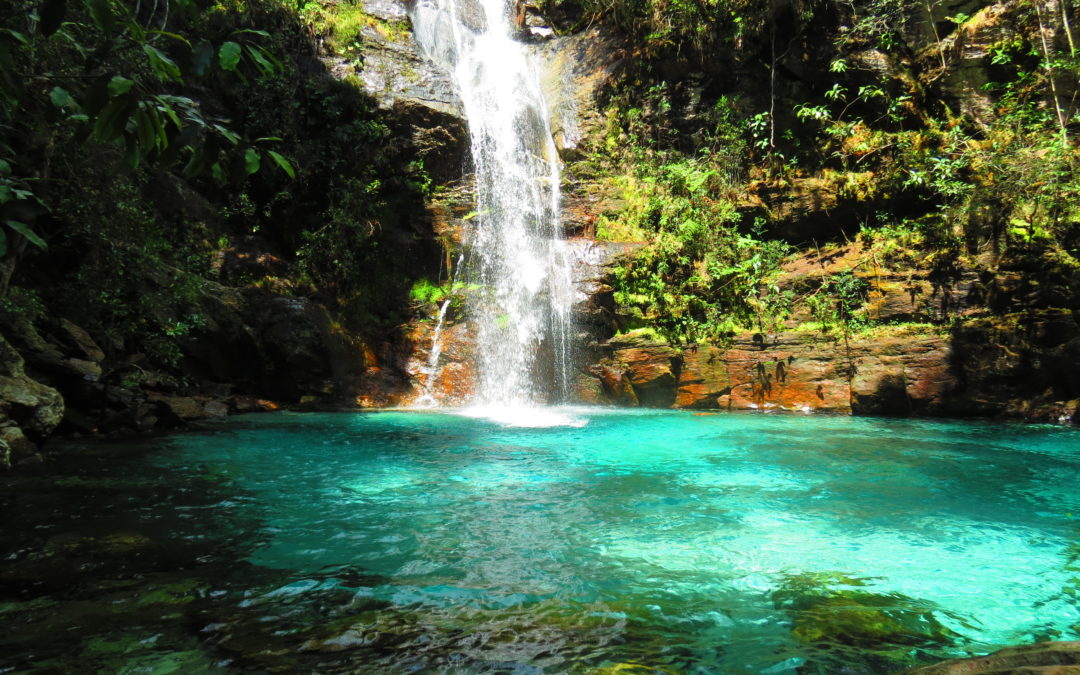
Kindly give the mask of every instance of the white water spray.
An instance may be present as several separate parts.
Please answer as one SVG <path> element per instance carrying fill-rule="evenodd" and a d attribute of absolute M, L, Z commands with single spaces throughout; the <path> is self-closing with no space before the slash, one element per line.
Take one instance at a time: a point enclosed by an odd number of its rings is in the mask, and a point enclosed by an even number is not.
<path fill-rule="evenodd" d="M 469 300 L 468 312 L 477 329 L 478 405 L 506 407 L 525 407 L 561 400 L 568 394 L 570 365 L 570 310 L 573 294 L 568 255 L 559 227 L 559 166 L 538 70 L 525 45 L 513 39 L 507 0 L 419 0 L 413 8 L 414 35 L 427 56 L 451 71 L 465 109 L 470 130 L 472 155 L 476 173 L 478 215 L 465 243 L 470 252 L 469 279 L 482 289 Z"/>

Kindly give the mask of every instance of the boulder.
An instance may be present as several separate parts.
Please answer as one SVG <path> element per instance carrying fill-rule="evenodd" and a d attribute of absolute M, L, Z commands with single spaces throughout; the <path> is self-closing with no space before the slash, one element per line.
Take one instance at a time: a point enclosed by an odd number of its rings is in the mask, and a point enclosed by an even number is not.
<path fill-rule="evenodd" d="M 64 402 L 58 391 L 26 376 L 22 356 L 0 335 L 0 423 L 9 420 L 21 430 L 21 434 L 35 442 L 41 442 L 64 418 Z M 7 440 L 9 449 L 4 453 L 9 459 L 27 447 L 13 435 Z M 10 442 L 16 443 L 14 449 Z"/>
<path fill-rule="evenodd" d="M 148 394 L 148 401 L 157 403 L 159 412 L 178 421 L 186 421 L 206 418 L 208 414 L 202 402 L 193 397 L 173 396 L 152 392 Z"/>
<path fill-rule="evenodd" d="M 0 428 L 0 470 L 10 469 L 12 465 L 25 460 L 37 457 L 37 446 L 28 439 L 19 427 L 9 420 L 7 426 Z"/>
<path fill-rule="evenodd" d="M 72 345 L 85 360 L 98 364 L 105 360 L 105 353 L 84 329 L 65 319 L 59 320 L 59 326 L 64 338 Z"/>

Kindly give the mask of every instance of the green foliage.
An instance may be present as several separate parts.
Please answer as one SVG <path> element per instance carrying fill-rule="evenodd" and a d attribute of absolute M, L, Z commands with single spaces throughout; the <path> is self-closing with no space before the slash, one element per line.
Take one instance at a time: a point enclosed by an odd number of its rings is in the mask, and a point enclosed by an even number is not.
<path fill-rule="evenodd" d="M 408 40 L 409 28 L 407 21 L 387 21 L 365 12 L 361 3 L 351 0 L 336 2 L 332 0 L 320 0 L 303 3 L 300 14 L 314 32 L 325 38 L 327 46 L 335 53 L 341 55 L 361 55 L 365 32 L 375 33 L 381 38 L 391 40 Z"/>
<path fill-rule="evenodd" d="M 843 336 L 847 336 L 868 325 L 868 320 L 859 312 L 868 298 L 869 284 L 866 280 L 853 274 L 849 269 L 823 279 L 818 289 L 807 301 L 814 317 L 818 321 L 822 331 L 828 333 L 835 329 L 839 330 Z"/>
<path fill-rule="evenodd" d="M 604 18 L 619 27 L 634 38 L 641 46 L 646 55 L 671 54 L 683 49 L 691 50 L 704 56 L 709 50 L 745 37 L 757 37 L 768 15 L 767 4 L 748 0 L 708 0 L 701 2 L 686 0 L 581 0 L 579 4 L 587 15 Z"/>
<path fill-rule="evenodd" d="M 42 319 L 46 316 L 46 307 L 38 292 L 33 289 L 18 287 L 11 287 L 6 295 L 0 301 L 0 323 L 7 325 L 23 320 L 33 323 Z"/>
<path fill-rule="evenodd" d="M 417 280 L 410 291 L 410 298 L 413 302 L 424 304 L 438 303 L 445 299 L 451 292 L 450 288 L 444 285 L 438 285 L 425 278 Z"/>
<path fill-rule="evenodd" d="M 396 138 L 373 102 L 351 82 L 341 82 L 311 69 L 309 33 L 294 11 L 276 0 L 171 1 L 168 16 L 116 0 L 48 1 L 0 12 L 10 29 L 0 30 L 0 59 L 14 67 L 0 71 L 0 216 L 17 224 L 0 226 L 9 247 L 38 257 L 27 264 L 2 267 L 16 288 L 38 293 L 39 303 L 19 303 L 12 292 L 10 315 L 63 316 L 90 330 L 110 355 L 132 355 L 142 368 L 169 369 L 180 364 L 185 346 L 213 326 L 206 317 L 212 280 L 272 287 L 275 292 L 301 291 L 356 319 L 354 330 L 383 330 L 406 310 L 411 279 L 428 271 L 426 249 L 402 229 L 431 183 L 406 142 Z M 240 238 L 256 240 L 276 267 L 262 274 L 244 269 L 221 279 L 220 263 Z M 34 87 L 20 87 L 28 72 L 41 73 Z M 33 228 L 21 234 L 18 222 Z"/>
<path fill-rule="evenodd" d="M 5 211 L 4 224 L 41 249 L 48 235 L 39 231 L 38 220 L 48 212 L 48 184 L 30 188 L 31 177 L 48 176 L 56 159 L 70 162 L 72 153 L 91 151 L 88 145 L 99 144 L 107 147 L 107 157 L 132 169 L 148 164 L 164 167 L 179 165 L 189 178 L 210 172 L 219 183 L 253 174 L 268 137 L 246 142 L 219 118 L 208 114 L 200 102 L 180 89 L 197 82 L 212 83 L 229 70 L 243 79 L 240 57 L 246 55 L 251 70 L 268 77 L 280 71 L 280 62 L 256 43 L 269 37 L 265 31 L 237 30 L 225 40 L 182 34 L 202 12 L 192 1 L 178 2 L 173 16 L 143 13 L 120 0 L 86 0 L 80 3 L 49 0 L 30 3 L 2 15 L 7 28 L 0 32 L 0 66 L 5 74 L 0 80 L 0 126 L 5 142 L 0 149 L 5 158 L 1 172 L 0 205 Z M 219 42 L 217 69 L 211 60 L 215 41 Z M 273 162 L 284 170 L 289 162 L 282 157 Z M 66 154 L 56 157 L 56 147 L 63 148 Z M 167 30 L 175 22 L 180 32 Z"/>
<path fill-rule="evenodd" d="M 611 230 L 643 233 L 650 242 L 624 264 L 616 268 L 615 301 L 637 310 L 644 321 L 675 342 L 721 339 L 738 326 L 765 326 L 777 321 L 784 311 L 783 293 L 769 281 L 789 249 L 784 243 L 758 240 L 739 231 L 739 216 L 732 203 L 711 197 L 721 179 L 717 171 L 692 159 L 657 167 L 635 180 L 627 181 L 624 195 L 627 205 Z"/>

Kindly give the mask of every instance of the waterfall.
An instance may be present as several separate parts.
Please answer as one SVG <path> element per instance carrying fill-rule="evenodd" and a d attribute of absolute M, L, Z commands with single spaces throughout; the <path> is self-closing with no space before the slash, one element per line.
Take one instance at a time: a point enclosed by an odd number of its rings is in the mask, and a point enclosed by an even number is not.
<path fill-rule="evenodd" d="M 477 215 L 464 243 L 468 252 L 468 279 L 479 288 L 468 300 L 467 311 L 477 335 L 478 390 L 475 403 L 489 406 L 524 407 L 566 399 L 570 383 L 570 308 L 573 296 L 568 253 L 559 228 L 560 199 L 558 158 L 540 85 L 540 71 L 527 46 L 513 39 L 510 17 L 511 8 L 506 0 L 418 0 L 412 10 L 414 36 L 426 56 L 449 70 L 462 99 L 470 133 L 477 188 Z"/>

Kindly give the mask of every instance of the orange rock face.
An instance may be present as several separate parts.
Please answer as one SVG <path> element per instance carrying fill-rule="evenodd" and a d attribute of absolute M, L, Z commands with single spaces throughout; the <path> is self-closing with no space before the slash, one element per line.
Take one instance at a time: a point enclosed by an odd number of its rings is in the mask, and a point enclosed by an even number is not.
<path fill-rule="evenodd" d="M 838 365 L 832 350 L 796 336 L 779 336 L 769 341 L 748 335 L 728 349 L 706 346 L 697 347 L 684 353 L 680 384 L 676 400 L 677 407 L 748 409 L 820 410 L 834 412 L 849 411 L 846 375 Z"/>
<path fill-rule="evenodd" d="M 611 357 L 590 369 L 610 403 L 698 409 L 775 409 L 806 412 L 871 413 L 902 414 L 936 412 L 957 384 L 956 377 L 950 369 L 948 343 L 943 336 L 898 335 L 844 342 L 804 333 L 787 333 L 765 336 L 747 333 L 737 337 L 729 347 L 695 345 L 678 352 L 664 343 L 647 343 L 634 337 L 629 344 L 613 341 Z"/>

